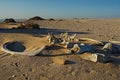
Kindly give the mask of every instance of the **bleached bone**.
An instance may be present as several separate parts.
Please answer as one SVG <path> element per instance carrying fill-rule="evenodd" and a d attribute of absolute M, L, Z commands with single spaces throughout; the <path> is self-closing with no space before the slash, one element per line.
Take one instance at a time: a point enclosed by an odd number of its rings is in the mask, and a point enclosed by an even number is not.
<path fill-rule="evenodd" d="M 94 45 L 92 44 L 97 45 L 103 45 L 103 42 L 93 39 L 89 38 L 80 38 L 79 41 L 88 41 L 90 45 L 91 44 Z"/>
<path fill-rule="evenodd" d="M 48 33 L 48 34 L 47 38 L 50 44 L 60 44 L 62 42 L 61 38 L 56 38 L 52 33 Z"/>
<path fill-rule="evenodd" d="M 69 51 L 72 53 L 79 54 L 86 52 L 91 51 L 91 46 L 86 44 L 74 44 L 73 48 Z"/>
<path fill-rule="evenodd" d="M 116 44 L 120 44 L 120 41 L 113 41 L 109 40 L 110 43 Z"/>
<path fill-rule="evenodd" d="M 76 38 L 77 34 L 72 34 L 74 35 L 70 35 L 69 37 L 71 41 L 74 41 Z"/>
<path fill-rule="evenodd" d="M 60 38 L 62 38 L 64 33 L 61 33 L 60 36 Z"/>
<path fill-rule="evenodd" d="M 68 38 L 68 33 L 66 32 L 67 33 L 62 33 L 60 34 L 60 38 Z"/>
<path fill-rule="evenodd" d="M 8 50 L 8 46 L 12 44 L 12 42 L 9 42 L 6 44 L 7 43 L 3 44 L 3 45 L 1 50 L 7 53 L 9 53 L 13 55 L 17 54 L 20 55 L 21 55 L 34 56 L 38 54 L 43 51 L 46 47 L 47 46 L 44 46 L 32 52 L 21 52 L 13 51 L 9 49 Z"/>
<path fill-rule="evenodd" d="M 65 33 L 61 33 L 60 37 L 64 42 L 69 41 L 68 33 L 67 32 Z"/>
<path fill-rule="evenodd" d="M 101 49 L 108 52 L 106 53 L 112 53 L 113 47 L 112 43 L 106 43 L 104 47 Z"/>
<path fill-rule="evenodd" d="M 76 38 L 77 34 L 70 35 L 66 32 L 67 33 L 61 33 L 60 37 L 63 41 L 64 42 L 71 42 L 76 40 Z"/>
<path fill-rule="evenodd" d="M 120 53 L 120 45 L 119 44 L 107 43 L 106 44 L 102 49 L 103 49 L 103 50 L 108 52 L 109 53 Z"/>
<path fill-rule="evenodd" d="M 102 62 L 102 63 L 106 62 L 110 60 L 109 57 L 104 55 L 105 54 L 97 53 L 92 54 L 94 53 L 83 53 L 85 54 L 81 54 L 80 57 L 83 59 L 95 62 Z"/>
<path fill-rule="evenodd" d="M 106 43 L 104 47 L 101 49 L 112 49 L 112 43 Z"/>

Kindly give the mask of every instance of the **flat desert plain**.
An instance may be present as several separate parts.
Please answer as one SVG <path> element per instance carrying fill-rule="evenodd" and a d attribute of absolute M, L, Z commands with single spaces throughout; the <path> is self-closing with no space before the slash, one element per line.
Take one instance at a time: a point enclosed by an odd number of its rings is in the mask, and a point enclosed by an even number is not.
<path fill-rule="evenodd" d="M 85 60 L 81 59 L 79 55 L 71 54 L 72 55 L 64 54 L 66 50 L 65 49 L 60 47 L 53 46 L 49 49 L 46 49 L 42 51 L 43 52 L 39 54 L 45 54 L 43 55 L 32 56 L 18 55 L 12 55 L 3 51 L 0 49 L 0 80 L 119 80 L 120 78 L 120 53 L 116 53 L 112 54 L 113 60 L 105 63 L 95 62 Z M 90 38 L 95 39 L 101 41 L 107 42 L 110 40 L 120 41 L 120 19 L 68 19 L 62 20 L 46 20 L 32 21 L 32 22 L 40 25 L 40 29 L 12 29 L 13 27 L 17 27 L 18 23 L 11 24 L 5 23 L 0 23 L 0 48 L 1 48 L 4 43 L 11 41 L 18 41 L 23 43 L 26 49 L 25 51 L 29 51 L 30 52 L 35 50 L 39 48 L 43 45 L 47 44 L 45 36 L 47 36 L 48 32 L 53 32 L 57 37 L 60 33 L 69 32 L 67 33 L 72 34 L 76 33 L 77 34 L 77 38 Z M 63 60 L 68 60 L 66 64 L 62 65 L 62 61 L 65 61 Z M 56 61 L 58 61 L 58 64 L 56 64 Z"/>

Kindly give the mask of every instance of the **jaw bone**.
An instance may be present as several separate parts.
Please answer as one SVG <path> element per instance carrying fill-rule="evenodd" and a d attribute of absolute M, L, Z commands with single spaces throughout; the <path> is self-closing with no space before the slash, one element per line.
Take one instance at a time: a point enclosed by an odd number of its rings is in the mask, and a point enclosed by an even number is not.
<path fill-rule="evenodd" d="M 90 44 L 93 45 L 103 45 L 103 42 L 93 39 L 89 38 L 80 38 L 79 41 L 85 41 Z"/>
<path fill-rule="evenodd" d="M 8 42 L 4 44 L 3 45 L 1 50 L 7 53 L 9 53 L 13 55 L 17 54 L 21 55 L 34 56 L 38 54 L 44 50 L 47 46 L 44 46 L 32 52 L 31 52 L 17 51 L 12 50 L 8 47 L 11 45 L 14 45 L 13 47 L 15 47 L 17 46 L 13 44 L 15 43 L 13 42 Z"/>

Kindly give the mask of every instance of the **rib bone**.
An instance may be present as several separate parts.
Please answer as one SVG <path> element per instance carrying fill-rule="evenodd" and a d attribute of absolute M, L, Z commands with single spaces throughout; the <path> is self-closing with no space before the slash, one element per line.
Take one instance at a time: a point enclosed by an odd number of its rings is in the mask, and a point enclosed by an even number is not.
<path fill-rule="evenodd" d="M 94 45 L 103 45 L 103 42 L 93 39 L 89 38 L 80 38 L 79 41 L 87 41 L 87 43 Z"/>

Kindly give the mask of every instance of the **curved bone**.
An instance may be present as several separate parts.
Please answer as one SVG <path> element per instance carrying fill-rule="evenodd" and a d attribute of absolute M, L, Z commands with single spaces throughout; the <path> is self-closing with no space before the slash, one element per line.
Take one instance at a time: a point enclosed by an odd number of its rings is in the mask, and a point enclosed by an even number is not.
<path fill-rule="evenodd" d="M 110 43 L 116 44 L 120 44 L 120 41 L 113 41 L 109 40 Z"/>
<path fill-rule="evenodd" d="M 43 51 L 46 47 L 47 46 L 44 46 L 32 52 L 19 52 L 13 51 L 8 49 L 8 45 L 12 44 L 10 43 L 6 44 L 5 43 L 2 47 L 2 51 L 7 52 L 5 53 L 9 53 L 13 55 L 17 54 L 22 55 L 34 56 L 38 54 Z"/>
<path fill-rule="evenodd" d="M 80 54 L 88 51 L 91 51 L 91 46 L 90 45 L 82 44 L 74 44 L 73 48 L 69 51 L 76 54 Z"/>
<path fill-rule="evenodd" d="M 103 45 L 103 42 L 93 39 L 89 38 L 80 38 L 79 41 L 88 41 L 89 43 L 89 44 L 102 45 Z"/>

